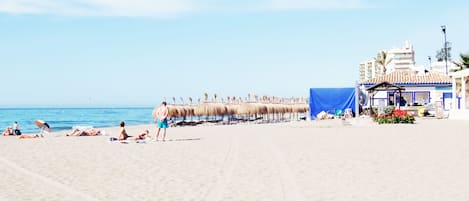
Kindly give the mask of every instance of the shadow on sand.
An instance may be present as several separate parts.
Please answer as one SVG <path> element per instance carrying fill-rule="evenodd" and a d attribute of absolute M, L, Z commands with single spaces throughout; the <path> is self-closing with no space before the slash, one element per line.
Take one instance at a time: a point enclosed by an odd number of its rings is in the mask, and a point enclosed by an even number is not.
<path fill-rule="evenodd" d="M 181 138 L 179 139 L 169 139 L 165 141 L 191 141 L 202 140 L 202 138 Z"/>

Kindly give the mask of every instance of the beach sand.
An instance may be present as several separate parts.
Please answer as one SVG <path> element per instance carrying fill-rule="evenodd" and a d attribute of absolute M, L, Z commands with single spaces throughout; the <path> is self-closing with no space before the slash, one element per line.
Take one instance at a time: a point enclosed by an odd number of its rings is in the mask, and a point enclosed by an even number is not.
<path fill-rule="evenodd" d="M 107 136 L 85 137 L 64 137 L 62 132 L 52 134 L 40 139 L 19 139 L 15 137 L 0 137 L 0 200 L 138 200 L 183 201 L 258 200 L 275 201 L 279 200 L 294 201 L 368 201 L 384 200 L 415 201 L 469 200 L 469 136 L 466 132 L 467 121 L 424 119 L 418 119 L 415 125 L 378 125 L 367 119 L 358 119 L 346 124 L 341 120 L 330 120 L 318 122 L 299 122 L 275 124 L 185 127 L 168 129 L 168 142 L 150 142 L 145 144 L 109 142 L 109 136 L 117 136 L 118 128 L 106 128 Z M 129 134 L 136 134 L 149 128 L 153 137 L 156 129 L 153 125 L 127 126 Z"/>

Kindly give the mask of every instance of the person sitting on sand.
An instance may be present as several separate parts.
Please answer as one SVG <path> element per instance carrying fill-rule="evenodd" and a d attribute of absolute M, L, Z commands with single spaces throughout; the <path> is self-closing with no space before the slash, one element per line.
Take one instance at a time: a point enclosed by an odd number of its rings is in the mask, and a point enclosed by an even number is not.
<path fill-rule="evenodd" d="M 21 135 L 21 130 L 20 132 L 19 126 L 16 120 L 13 125 L 13 133 L 16 135 Z"/>
<path fill-rule="evenodd" d="M 126 122 L 122 121 L 120 123 L 120 134 L 118 138 L 119 141 L 126 140 L 128 140 L 126 139 L 133 136 L 129 136 L 126 131 L 125 127 L 125 123 Z"/>
<path fill-rule="evenodd" d="M 7 127 L 3 133 L 2 134 L 3 136 L 7 136 L 14 135 L 13 131 L 11 127 Z"/>
<path fill-rule="evenodd" d="M 93 128 L 92 129 L 84 130 L 83 130 L 76 128 L 70 133 L 65 135 L 68 136 L 94 136 L 99 135 L 101 134 L 101 130 Z"/>

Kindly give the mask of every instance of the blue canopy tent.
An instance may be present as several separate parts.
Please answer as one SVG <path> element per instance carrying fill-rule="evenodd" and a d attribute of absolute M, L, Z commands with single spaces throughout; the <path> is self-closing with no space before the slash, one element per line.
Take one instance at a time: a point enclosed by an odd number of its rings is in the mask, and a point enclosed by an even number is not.
<path fill-rule="evenodd" d="M 352 88 L 310 88 L 310 96 L 309 101 L 311 119 L 314 120 L 319 113 L 323 111 L 334 114 L 338 112 L 344 111 L 349 108 L 355 114 L 357 113 L 358 103 L 356 100 L 358 89 Z"/>

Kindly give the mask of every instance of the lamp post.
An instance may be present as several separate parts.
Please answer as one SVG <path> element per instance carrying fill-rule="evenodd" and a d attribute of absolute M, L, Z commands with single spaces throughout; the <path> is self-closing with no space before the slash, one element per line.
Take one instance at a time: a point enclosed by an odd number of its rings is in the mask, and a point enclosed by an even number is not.
<path fill-rule="evenodd" d="M 431 56 L 428 56 L 429 64 L 429 71 L 431 67 Z"/>
<path fill-rule="evenodd" d="M 446 76 L 448 73 L 448 67 L 447 63 L 448 57 L 447 47 L 446 34 L 446 26 L 444 25 L 442 25 L 441 28 L 444 35 L 444 42 L 445 58 L 445 62 Z"/>

